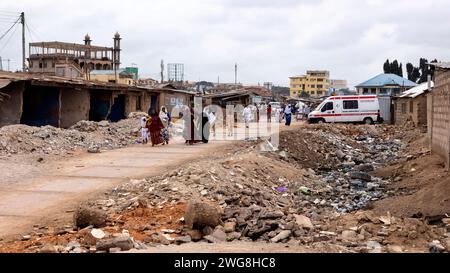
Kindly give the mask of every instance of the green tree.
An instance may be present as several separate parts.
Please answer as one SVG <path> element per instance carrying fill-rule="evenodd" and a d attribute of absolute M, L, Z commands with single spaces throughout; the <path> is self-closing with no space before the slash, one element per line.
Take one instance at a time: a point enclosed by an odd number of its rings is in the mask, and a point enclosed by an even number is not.
<path fill-rule="evenodd" d="M 411 63 L 407 63 L 406 65 L 407 75 L 408 80 L 414 81 L 413 80 L 413 76 L 412 78 L 414 67 Z"/>
<path fill-rule="evenodd" d="M 391 73 L 391 71 L 389 59 L 387 59 L 383 66 L 384 73 L 386 74 Z"/>

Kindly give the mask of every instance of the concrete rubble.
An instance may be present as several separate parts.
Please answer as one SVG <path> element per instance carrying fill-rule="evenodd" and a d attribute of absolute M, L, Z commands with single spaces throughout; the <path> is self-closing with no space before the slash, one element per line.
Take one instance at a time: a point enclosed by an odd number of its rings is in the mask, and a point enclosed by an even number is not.
<path fill-rule="evenodd" d="M 389 197 L 391 193 L 386 189 L 391 181 L 377 177 L 371 173 L 398 160 L 406 142 L 398 139 L 396 134 L 382 126 L 316 125 L 281 133 L 279 151 L 261 151 L 259 141 L 249 141 L 224 155 L 218 155 L 213 159 L 189 163 L 159 176 L 138 180 L 132 180 L 105 193 L 102 199 L 92 200 L 88 205 L 95 207 L 108 215 L 106 226 L 99 231 L 88 227 L 91 240 L 81 246 L 81 251 L 89 252 L 102 251 L 116 252 L 138 247 L 143 248 L 161 244 L 179 244 L 201 242 L 220 244 L 232 241 L 256 241 L 276 243 L 291 243 L 305 245 L 315 249 L 326 248 L 341 252 L 365 252 L 369 253 L 390 252 L 401 252 L 417 250 L 416 244 L 421 246 L 420 251 L 443 252 L 448 250 L 450 229 L 429 225 L 422 219 L 395 217 L 391 215 L 377 215 L 369 209 L 372 202 Z M 120 237 L 112 235 L 111 230 L 119 231 L 126 228 L 131 230 Z M 53 251 L 48 245 L 42 245 L 39 251 Z M 75 228 L 73 233 L 78 234 L 82 231 Z M 69 252 L 73 252 L 77 247 L 71 246 Z M 131 220 L 137 223 L 132 225 Z"/>

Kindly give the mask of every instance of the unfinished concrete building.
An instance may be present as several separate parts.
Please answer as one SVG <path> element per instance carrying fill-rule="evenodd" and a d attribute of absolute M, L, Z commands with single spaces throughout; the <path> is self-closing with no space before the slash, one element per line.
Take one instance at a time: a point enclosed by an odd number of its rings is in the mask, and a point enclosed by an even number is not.
<path fill-rule="evenodd" d="M 74 78 L 84 78 L 89 79 L 89 72 L 95 70 L 108 70 L 119 69 L 120 65 L 120 54 L 121 50 L 120 46 L 121 36 L 117 33 L 113 37 L 114 43 L 114 47 L 95 46 L 91 44 L 92 40 L 88 34 L 85 35 L 84 44 L 69 43 L 56 41 L 52 42 L 38 42 L 29 44 L 29 52 L 30 54 L 28 59 L 30 72 L 63 77 Z"/>
<path fill-rule="evenodd" d="M 151 108 L 158 110 L 162 105 L 166 105 L 170 109 L 177 105 L 183 104 L 188 105 L 192 99 L 194 94 L 187 91 L 163 88 L 147 88 L 102 82 L 96 82 L 79 79 L 70 79 L 52 76 L 46 76 L 27 73 L 14 73 L 0 72 L 0 126 L 16 124 L 23 124 L 33 126 L 41 126 L 50 125 L 56 127 L 68 128 L 81 120 L 90 120 L 95 121 L 108 120 L 114 122 L 125 118 L 129 113 L 139 111 L 148 112 Z"/>

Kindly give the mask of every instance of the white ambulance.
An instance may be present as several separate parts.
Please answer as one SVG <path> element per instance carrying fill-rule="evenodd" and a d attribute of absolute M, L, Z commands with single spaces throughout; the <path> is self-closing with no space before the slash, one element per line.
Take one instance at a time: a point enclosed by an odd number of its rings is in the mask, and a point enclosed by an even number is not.
<path fill-rule="evenodd" d="M 354 96 L 337 96 L 329 97 L 324 101 L 312 112 L 308 116 L 308 123 L 328 123 L 343 122 L 354 123 L 361 122 L 367 124 L 372 124 L 376 121 L 381 122 L 379 103 L 377 96 L 369 95 L 358 95 Z"/>

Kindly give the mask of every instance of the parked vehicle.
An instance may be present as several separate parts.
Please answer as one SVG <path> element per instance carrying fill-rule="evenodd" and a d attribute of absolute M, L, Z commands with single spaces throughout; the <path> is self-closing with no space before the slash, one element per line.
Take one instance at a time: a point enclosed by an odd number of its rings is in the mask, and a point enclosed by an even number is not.
<path fill-rule="evenodd" d="M 344 122 L 353 123 L 362 122 L 366 124 L 373 124 L 375 121 L 382 122 L 380 115 L 379 101 L 377 96 L 369 95 L 363 95 L 359 96 L 333 96 L 328 98 L 324 101 L 312 112 L 308 116 L 308 123 L 326 123 Z"/>

